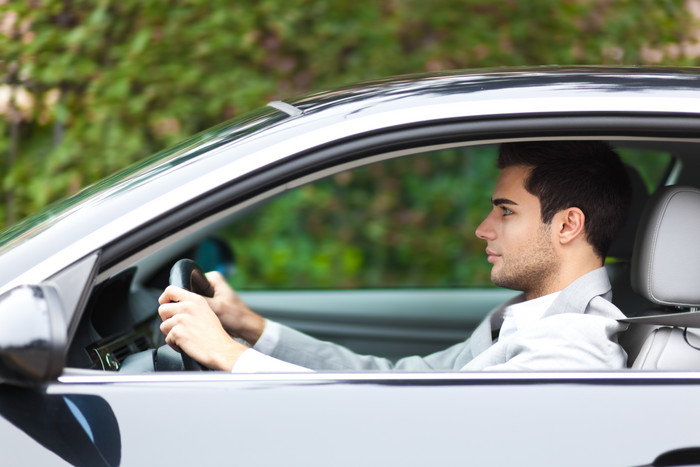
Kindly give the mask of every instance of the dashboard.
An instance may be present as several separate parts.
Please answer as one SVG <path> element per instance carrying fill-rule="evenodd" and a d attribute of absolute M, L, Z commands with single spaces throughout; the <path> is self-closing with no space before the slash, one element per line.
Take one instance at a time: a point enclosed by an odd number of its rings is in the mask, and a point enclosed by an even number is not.
<path fill-rule="evenodd" d="M 81 368 L 111 371 L 119 371 L 127 357 L 143 351 L 160 347 L 164 344 L 164 338 L 159 328 L 161 321 L 157 313 L 159 296 L 162 292 L 162 288 L 151 288 L 135 285 L 133 280 L 136 273 L 136 267 L 132 267 L 114 276 L 96 287 L 89 301 L 68 353 L 67 360 L 68 366 Z"/>

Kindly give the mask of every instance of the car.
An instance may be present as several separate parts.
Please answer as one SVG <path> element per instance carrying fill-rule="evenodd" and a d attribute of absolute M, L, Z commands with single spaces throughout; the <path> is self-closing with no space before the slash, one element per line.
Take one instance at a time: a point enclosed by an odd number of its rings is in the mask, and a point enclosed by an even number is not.
<path fill-rule="evenodd" d="M 199 134 L 39 212 L 0 233 L 0 432 L 2 465 L 212 465 L 226 462 L 244 465 L 442 465 L 623 466 L 700 464 L 698 429 L 700 379 L 690 346 L 670 365 L 634 363 L 660 329 L 675 329 L 653 320 L 632 324 L 637 337 L 623 337 L 632 368 L 616 371 L 527 372 L 340 372 L 243 374 L 209 371 L 184 371 L 180 356 L 163 345 L 157 301 L 177 260 L 189 257 L 205 269 L 226 273 L 249 306 L 265 316 L 360 352 L 395 358 L 432 352 L 464 339 L 489 310 L 515 294 L 490 285 L 483 243 L 472 232 L 489 207 L 498 144 L 511 141 L 596 139 L 610 142 L 640 181 L 631 219 L 607 263 L 613 284 L 615 301 L 627 316 L 679 316 L 685 340 L 693 344 L 694 333 L 686 311 L 659 309 L 659 301 L 629 287 L 636 274 L 635 258 L 651 250 L 637 229 L 644 229 L 648 202 L 677 187 L 700 188 L 700 68 L 541 67 L 464 71 L 398 77 L 316 92 L 267 106 Z M 692 236 L 700 216 L 693 197 L 678 214 L 687 223 L 674 229 L 687 234 L 666 257 L 665 278 L 687 291 L 700 255 Z M 698 302 L 681 304 L 693 312 Z"/>

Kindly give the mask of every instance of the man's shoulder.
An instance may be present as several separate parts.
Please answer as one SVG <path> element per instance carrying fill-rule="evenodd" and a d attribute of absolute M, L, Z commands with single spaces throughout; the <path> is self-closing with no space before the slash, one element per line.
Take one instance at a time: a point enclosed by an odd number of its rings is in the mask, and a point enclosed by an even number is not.
<path fill-rule="evenodd" d="M 604 267 L 600 267 L 580 276 L 565 288 L 561 293 L 574 294 L 589 294 L 592 296 L 603 295 L 611 291 L 611 284 L 606 270 Z"/>
<path fill-rule="evenodd" d="M 580 314 L 590 312 L 590 308 L 601 309 L 606 314 L 611 314 L 615 310 L 621 314 L 617 308 L 610 301 L 612 297 L 611 290 L 611 285 L 605 268 L 601 267 L 585 274 L 581 276 L 563 289 L 552 305 L 547 311 L 546 315 L 565 313 L 576 313 Z M 605 303 L 609 304 L 609 308 Z"/>
<path fill-rule="evenodd" d="M 626 317 L 623 312 L 609 300 L 601 296 L 595 296 L 590 301 L 585 311 L 585 314 L 600 316 L 616 320 L 627 318 Z"/>

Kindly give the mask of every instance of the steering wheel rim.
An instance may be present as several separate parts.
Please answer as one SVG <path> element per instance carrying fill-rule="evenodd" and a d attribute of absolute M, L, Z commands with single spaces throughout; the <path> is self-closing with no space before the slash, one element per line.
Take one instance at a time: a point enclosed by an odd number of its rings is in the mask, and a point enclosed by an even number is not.
<path fill-rule="evenodd" d="M 201 268 L 197 263 L 190 259 L 185 258 L 176 262 L 170 270 L 169 283 L 173 285 L 206 297 L 213 297 L 214 290 Z M 185 370 L 194 371 L 208 371 L 208 369 L 193 359 L 183 351 L 181 349 L 181 357 Z"/>

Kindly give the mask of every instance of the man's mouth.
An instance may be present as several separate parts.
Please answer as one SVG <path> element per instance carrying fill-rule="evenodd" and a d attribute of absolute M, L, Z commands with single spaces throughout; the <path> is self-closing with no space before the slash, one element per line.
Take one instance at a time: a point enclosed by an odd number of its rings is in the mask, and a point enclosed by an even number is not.
<path fill-rule="evenodd" d="M 489 263 L 493 263 L 502 255 L 497 254 L 491 250 L 487 248 L 486 251 L 487 256 L 487 260 Z"/>

